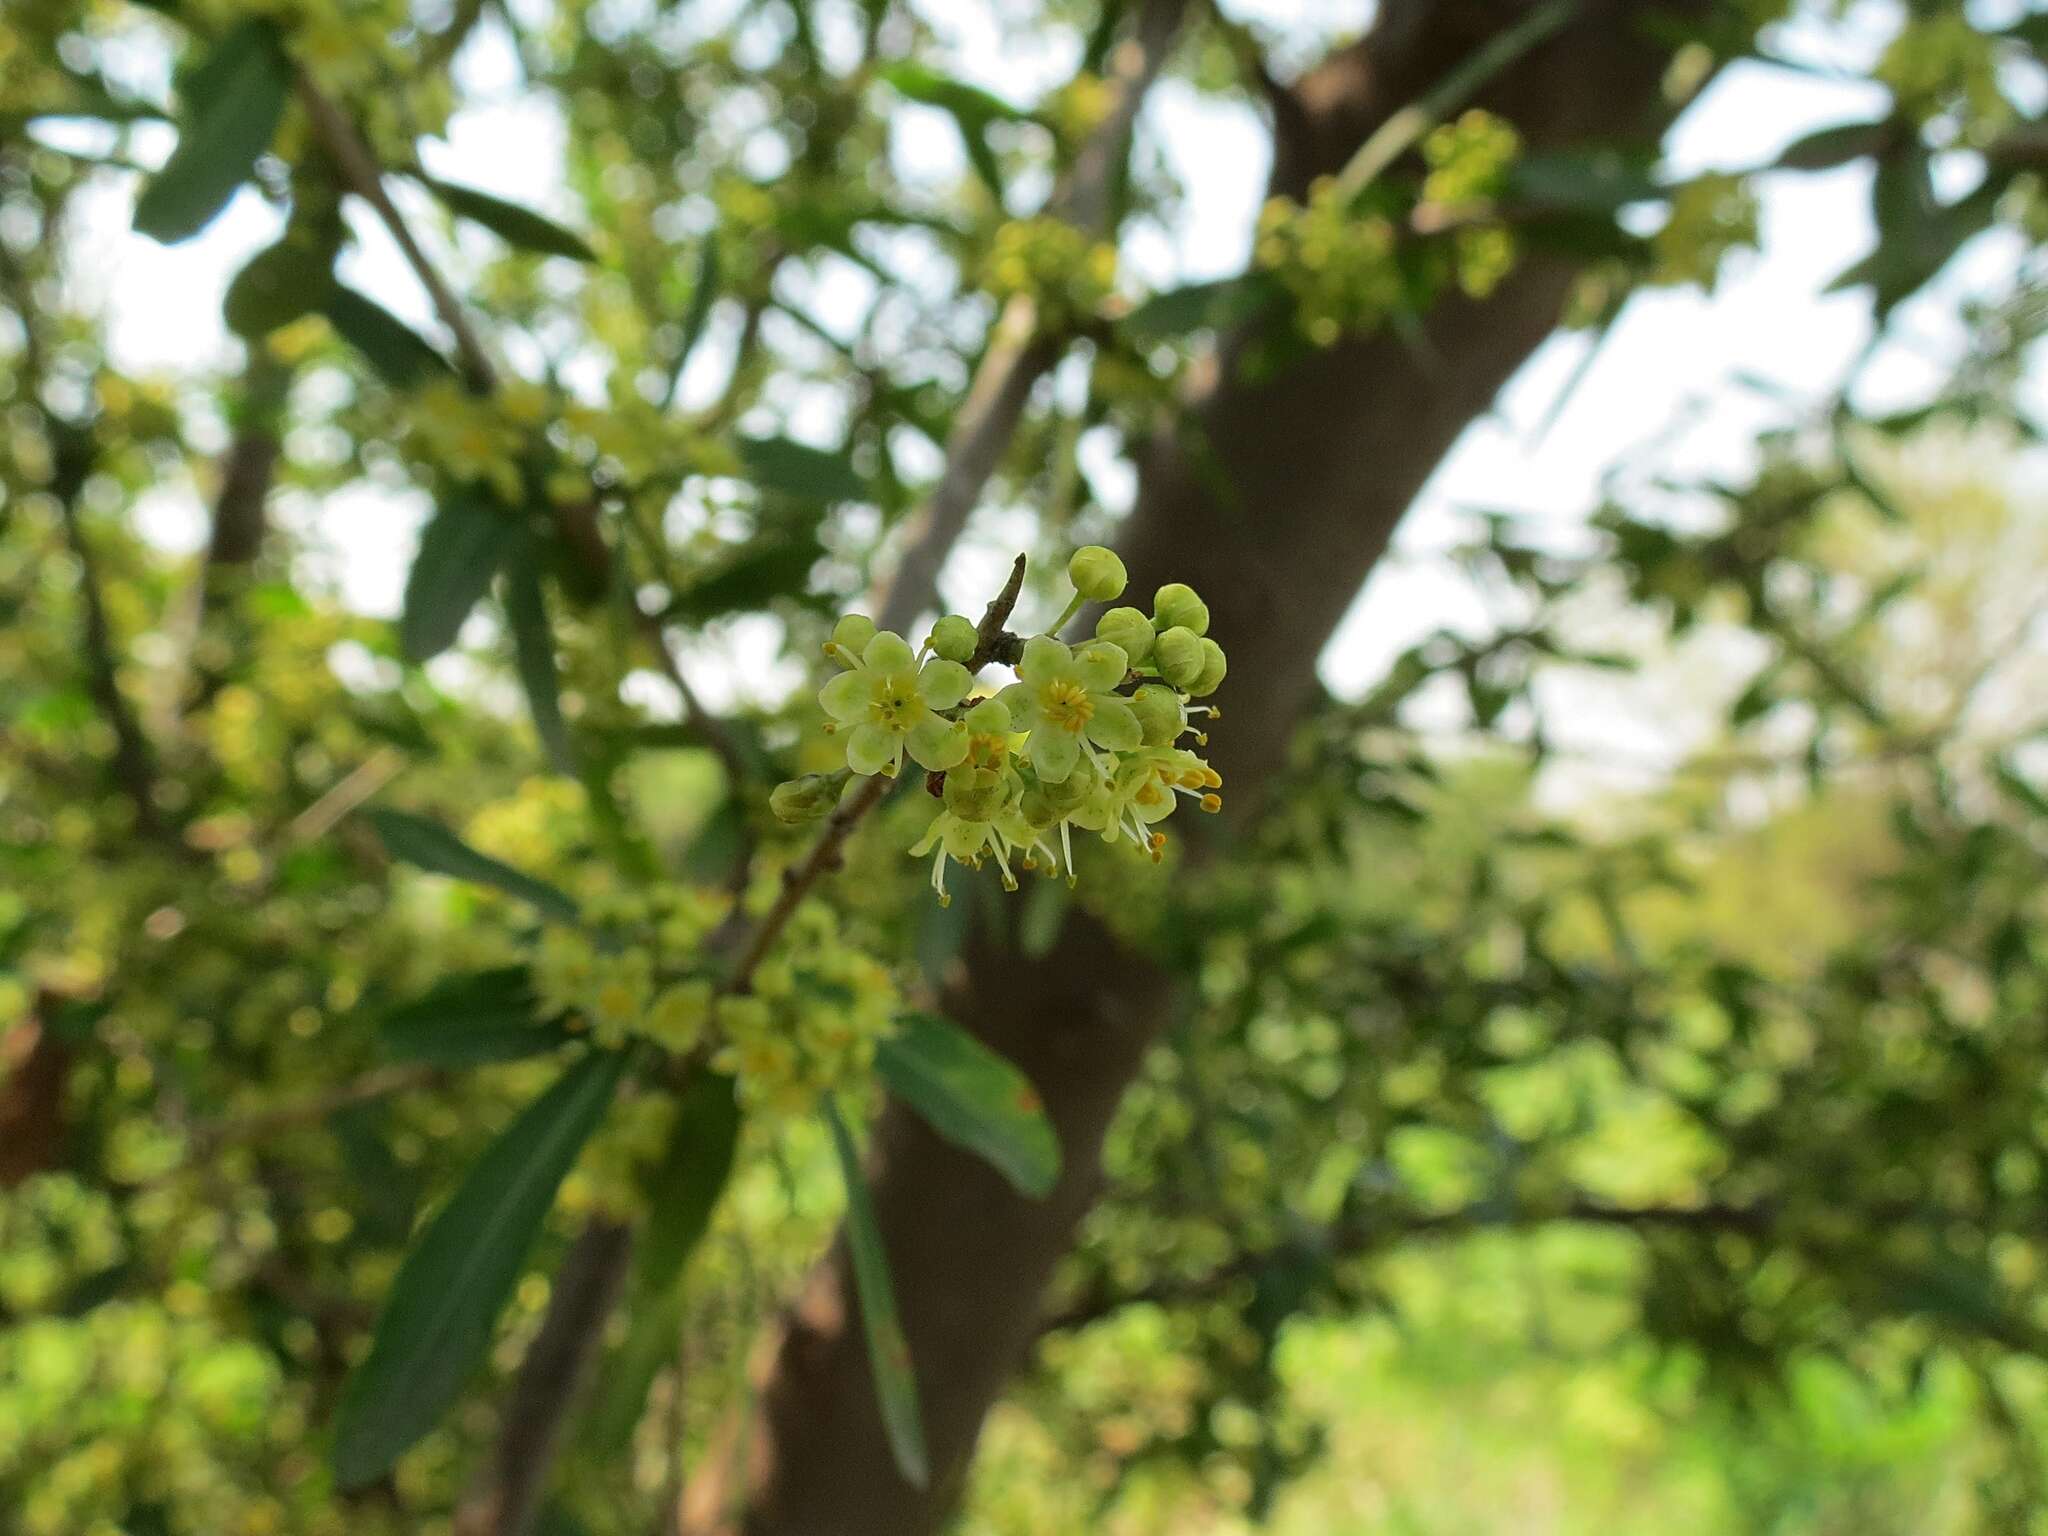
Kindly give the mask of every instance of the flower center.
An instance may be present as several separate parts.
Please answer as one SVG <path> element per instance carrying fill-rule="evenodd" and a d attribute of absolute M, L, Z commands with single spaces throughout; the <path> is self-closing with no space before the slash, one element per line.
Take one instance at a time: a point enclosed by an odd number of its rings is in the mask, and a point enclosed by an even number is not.
<path fill-rule="evenodd" d="M 906 731 L 915 721 L 915 715 L 920 702 L 913 680 L 896 674 L 876 678 L 872 689 L 870 715 L 874 723 L 895 731 Z"/>
<path fill-rule="evenodd" d="M 1080 733 L 1094 713 L 1092 701 L 1084 688 L 1075 682 L 1060 680 L 1046 685 L 1040 700 L 1040 715 L 1046 723 L 1071 733 Z"/>

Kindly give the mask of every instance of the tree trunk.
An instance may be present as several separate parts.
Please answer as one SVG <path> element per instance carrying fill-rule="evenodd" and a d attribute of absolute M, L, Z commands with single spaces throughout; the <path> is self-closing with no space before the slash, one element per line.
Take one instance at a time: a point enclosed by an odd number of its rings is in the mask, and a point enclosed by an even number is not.
<path fill-rule="evenodd" d="M 1043 1289 L 1101 1186 L 1100 1149 L 1121 1097 L 1162 1027 L 1174 979 L 1085 919 L 1071 920 L 1051 953 L 1034 960 L 986 937 L 975 940 L 945 1010 L 1019 1065 L 1040 1088 L 1063 1141 L 1066 1173 L 1047 1201 L 1021 1199 L 982 1163 L 943 1144 L 913 1115 L 892 1106 L 878 1124 L 869 1169 L 920 1390 L 934 1478 L 928 1491 L 910 1489 L 894 1471 L 873 1397 L 843 1240 L 819 1265 L 763 1354 L 755 1421 L 739 1436 L 745 1467 L 708 1466 L 686 1501 L 684 1529 L 778 1536 L 915 1536 L 935 1530 L 959 1498 L 981 1421 L 1036 1336 Z M 1283 760 L 1291 729 L 1312 697 L 1318 655 L 1386 544 L 1401 514 L 1450 446 L 1555 325 L 1574 272 L 1557 260 L 1528 258 L 1487 302 L 1447 298 L 1430 313 L 1419 347 L 1386 335 L 1344 343 L 1257 381 L 1238 365 L 1257 338 L 1239 338 L 1196 392 L 1181 432 L 1144 455 L 1139 500 L 1121 543 L 1141 601 L 1163 579 L 1187 580 L 1205 596 L 1232 663 L 1210 752 L 1226 781 L 1227 819 L 1240 825 Z M 1278 121 L 1273 190 L 1299 194 L 1313 177 L 1336 170 L 1390 112 L 1417 98 L 1527 6 L 1385 0 L 1373 32 L 1296 83 Z M 1497 77 L 1475 99 L 1514 121 L 1531 148 L 1653 137 L 1664 121 L 1657 85 L 1669 52 L 1640 26 L 1650 7 L 1600 3 Z"/>

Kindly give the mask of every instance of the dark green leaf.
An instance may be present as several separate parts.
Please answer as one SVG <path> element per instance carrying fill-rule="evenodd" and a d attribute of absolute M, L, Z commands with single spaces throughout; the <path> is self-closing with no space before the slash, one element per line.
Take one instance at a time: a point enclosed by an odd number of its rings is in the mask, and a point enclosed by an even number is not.
<path fill-rule="evenodd" d="M 741 1119 L 731 1078 L 702 1069 L 695 1073 L 678 1098 L 675 1123 L 661 1161 L 649 1174 L 645 1188 L 650 1215 L 640 1247 L 639 1274 L 643 1289 L 651 1293 L 673 1285 L 707 1228 L 731 1170 Z"/>
<path fill-rule="evenodd" d="M 529 903 L 549 918 L 564 922 L 575 922 L 578 909 L 569 896 L 553 886 L 475 850 L 444 827 L 425 818 L 390 809 L 378 808 L 365 812 L 391 856 L 426 870 L 458 879 L 488 885 Z"/>
<path fill-rule="evenodd" d="M 141 192 L 134 214 L 134 228 L 164 243 L 175 243 L 198 233 L 221 211 L 274 139 L 290 88 L 291 72 L 273 24 L 260 19 L 243 22 L 225 35 L 181 91 L 184 107 L 177 149 Z"/>
<path fill-rule="evenodd" d="M 1782 168 L 1805 170 L 1828 169 L 1871 154 L 1883 154 L 1899 134 L 1901 126 L 1892 120 L 1843 123 L 1814 131 L 1793 142 L 1782 151 L 1775 165 Z"/>
<path fill-rule="evenodd" d="M 557 1022 L 537 1018 L 537 1002 L 525 967 L 512 966 L 444 978 L 422 997 L 387 1014 L 379 1027 L 385 1051 L 396 1058 L 458 1068 L 521 1058 L 555 1049 L 569 1040 L 569 1033 Z"/>
<path fill-rule="evenodd" d="M 688 623 L 700 623 L 726 613 L 759 608 L 773 599 L 804 592 L 810 570 L 824 552 L 813 531 L 806 531 L 766 535 L 741 548 L 731 558 L 695 579 L 673 598 L 668 617 Z"/>
<path fill-rule="evenodd" d="M 453 643 L 464 621 L 486 591 L 518 530 L 512 519 L 489 497 L 471 490 L 441 504 L 424 527 L 417 553 L 409 571 L 400 624 L 401 651 L 409 662 L 424 663 Z"/>
<path fill-rule="evenodd" d="M 1168 339 L 1204 329 L 1221 329 L 1250 318 L 1274 302 L 1280 290 L 1267 274 L 1255 274 L 1196 283 L 1155 294 L 1133 308 L 1119 323 L 1119 329 L 1138 342 Z"/>
<path fill-rule="evenodd" d="M 682 319 L 672 376 L 679 379 L 703 333 L 719 291 L 721 280 L 717 239 L 715 233 L 706 235 L 702 243 L 697 270 L 691 286 L 687 308 Z"/>
<path fill-rule="evenodd" d="M 580 236 L 534 211 L 473 188 L 422 175 L 421 179 L 454 214 L 479 224 L 517 248 L 594 263 L 598 256 Z"/>
<path fill-rule="evenodd" d="M 1555 209 L 1591 213 L 1611 213 L 1628 204 L 1667 196 L 1667 190 L 1653 173 L 1654 158 L 1650 153 L 1603 149 L 1531 154 L 1514 160 L 1509 169 L 1505 201 L 1519 208 Z"/>
<path fill-rule="evenodd" d="M 445 357 L 427 341 L 379 305 L 351 289 L 337 283 L 328 288 L 315 306 L 343 339 L 358 349 L 381 377 L 395 388 L 410 388 L 434 374 L 453 372 Z"/>
<path fill-rule="evenodd" d="M 991 121 L 1029 121 L 1032 115 L 979 88 L 940 74 L 921 64 L 905 61 L 885 67 L 880 73 L 883 79 L 908 99 L 943 110 L 953 117 L 970 164 L 999 207 L 1004 201 L 1004 188 L 1000 166 L 986 134 Z"/>
<path fill-rule="evenodd" d="M 223 302 L 223 316 L 230 330 L 246 338 L 256 339 L 321 307 L 333 282 L 331 266 L 333 252 L 319 250 L 289 234 L 253 256 L 230 283 Z"/>
<path fill-rule="evenodd" d="M 855 1148 L 833 1101 L 827 1096 L 822 1108 L 839 1160 L 847 1192 L 846 1231 L 879 1408 L 896 1467 L 907 1482 L 920 1490 L 928 1485 L 929 1473 L 917 1392 L 908 1346 L 898 1318 L 887 1257 Z"/>
<path fill-rule="evenodd" d="M 350 1376 L 338 1412 L 332 1456 L 336 1482 L 344 1488 L 358 1487 L 379 1476 L 435 1423 L 461 1390 L 488 1346 L 495 1319 L 513 1289 L 560 1185 L 614 1095 L 626 1063 L 623 1053 L 598 1053 L 575 1064 L 492 1143 L 407 1256 L 391 1288 L 368 1355 Z"/>
<path fill-rule="evenodd" d="M 897 1032 L 882 1043 L 875 1058 L 878 1072 L 893 1094 L 914 1109 L 946 1140 L 987 1160 L 1022 1193 L 1041 1199 L 1056 1185 L 1061 1165 L 1060 1145 L 1037 1091 L 1021 1071 L 948 1020 L 930 1014 L 910 1013 L 899 1018 Z"/>
<path fill-rule="evenodd" d="M 574 776 L 578 769 L 561 709 L 554 637 L 537 568 L 531 560 L 515 560 L 507 571 L 505 607 L 514 643 L 516 667 L 538 735 L 552 766 L 561 774 Z"/>
<path fill-rule="evenodd" d="M 783 437 L 741 438 L 734 445 L 750 477 L 760 487 L 802 499 L 826 502 L 864 499 L 867 489 L 844 451 L 825 451 Z"/>

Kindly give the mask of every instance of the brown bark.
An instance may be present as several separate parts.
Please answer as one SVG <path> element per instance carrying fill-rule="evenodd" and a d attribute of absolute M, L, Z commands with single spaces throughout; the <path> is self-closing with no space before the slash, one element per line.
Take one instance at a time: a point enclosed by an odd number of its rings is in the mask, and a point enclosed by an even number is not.
<path fill-rule="evenodd" d="M 1067 1171 L 1049 1200 L 1028 1201 L 895 1107 L 881 1117 L 870 1158 L 876 1200 L 920 1389 L 935 1481 L 927 1492 L 908 1488 L 893 1469 L 873 1399 L 843 1242 L 819 1265 L 767 1351 L 742 1479 L 748 1536 L 915 1536 L 935 1529 L 958 1498 L 984 1415 L 1039 1333 L 1042 1290 L 1101 1186 L 1100 1149 L 1122 1094 L 1160 1030 L 1174 979 L 1084 920 L 1072 921 L 1042 959 L 978 938 L 945 1010 L 1018 1064 L 1040 1088 L 1062 1138 Z M 1145 454 L 1139 500 L 1121 545 L 1142 601 L 1153 583 L 1185 579 L 1204 594 L 1232 662 L 1212 750 L 1239 824 L 1283 759 L 1290 731 L 1314 692 L 1316 659 L 1414 495 L 1457 437 L 1554 326 L 1574 273 L 1558 261 L 1531 259 L 1486 303 L 1448 299 L 1431 312 L 1420 347 L 1384 335 L 1346 343 L 1258 380 L 1240 366 L 1255 337 L 1231 348 L 1193 401 L 1180 433 Z M 1415 98 L 1525 8 L 1467 1 L 1388 0 L 1373 33 L 1296 84 L 1301 111 L 1278 114 L 1274 190 L 1299 192 L 1313 176 L 1336 171 L 1387 114 Z M 1479 102 L 1511 118 L 1534 147 L 1654 134 L 1664 50 L 1642 38 L 1643 4 L 1591 4 L 1572 26 L 1522 59 L 1480 93 Z M 692 1492 L 685 1529 L 723 1530 L 724 1476 L 712 1467 Z"/>
<path fill-rule="evenodd" d="M 35 1174 L 60 1164 L 65 1133 L 64 1099 L 73 1053 L 72 1047 L 38 1015 L 46 1016 L 56 1001 L 46 994 L 38 999 L 38 1012 L 12 1025 L 0 1038 L 0 1189 L 13 1188 Z"/>

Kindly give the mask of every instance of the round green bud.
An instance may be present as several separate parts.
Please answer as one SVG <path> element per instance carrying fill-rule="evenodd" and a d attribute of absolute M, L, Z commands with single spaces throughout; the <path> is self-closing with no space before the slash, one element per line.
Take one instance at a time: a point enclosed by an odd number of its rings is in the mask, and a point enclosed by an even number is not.
<path fill-rule="evenodd" d="M 970 732 L 983 735 L 1004 733 L 1010 730 L 1012 718 L 1008 707 L 999 699 L 991 697 L 975 704 L 965 717 L 965 722 Z"/>
<path fill-rule="evenodd" d="M 1124 564 L 1114 552 L 1103 546 L 1089 545 L 1076 550 L 1069 560 L 1068 575 L 1077 592 L 1088 601 L 1109 602 L 1121 595 L 1127 584 L 1128 576 Z"/>
<path fill-rule="evenodd" d="M 1176 688 L 1187 689 L 1201 678 L 1205 664 L 1200 638 L 1190 627 L 1173 626 L 1158 636 L 1153 661 L 1161 676 Z"/>
<path fill-rule="evenodd" d="M 1186 719 L 1181 696 L 1172 688 L 1155 683 L 1140 686 L 1131 699 L 1131 707 L 1138 718 L 1143 732 L 1143 744 L 1148 747 L 1167 747 L 1173 745 L 1184 728 Z"/>
<path fill-rule="evenodd" d="M 1206 633 L 1210 620 L 1209 609 L 1190 586 L 1180 583 L 1171 583 L 1159 588 L 1155 594 L 1152 624 L 1160 633 L 1176 627 L 1185 628 L 1198 637 Z"/>
<path fill-rule="evenodd" d="M 1108 609 L 1098 620 L 1095 633 L 1097 638 L 1116 645 L 1125 652 L 1131 665 L 1142 666 L 1149 660 L 1153 649 L 1155 635 L 1150 621 L 1142 611 L 1135 607 L 1122 606 Z"/>
<path fill-rule="evenodd" d="M 973 623 L 963 616 L 955 614 L 943 617 L 933 627 L 928 642 L 932 651 L 944 659 L 964 664 L 972 658 L 979 642 L 978 633 Z"/>
<path fill-rule="evenodd" d="M 848 774 L 842 773 L 812 773 L 778 784 L 770 794 L 770 809 L 780 821 L 793 825 L 820 819 L 830 814 L 836 805 Z"/>
<path fill-rule="evenodd" d="M 1221 646 L 1212 639 L 1204 636 L 1200 641 L 1200 648 L 1204 659 L 1201 673 L 1197 680 L 1188 686 L 1189 693 L 1195 697 L 1206 697 L 1215 692 L 1225 678 L 1227 671 L 1227 659 Z"/>
<path fill-rule="evenodd" d="M 877 632 L 873 620 L 864 615 L 848 614 L 838 620 L 826 645 L 826 653 L 850 669 Z"/>

